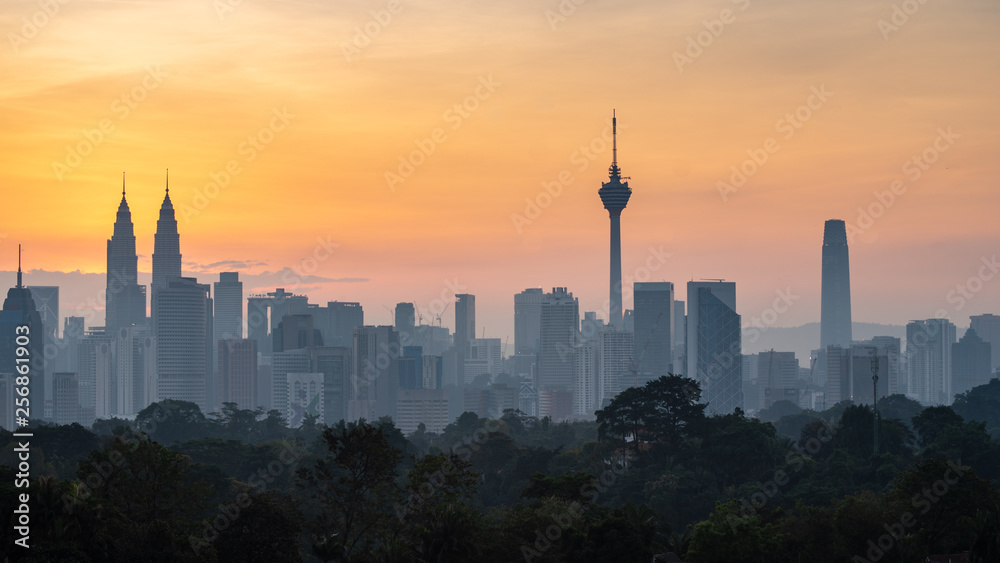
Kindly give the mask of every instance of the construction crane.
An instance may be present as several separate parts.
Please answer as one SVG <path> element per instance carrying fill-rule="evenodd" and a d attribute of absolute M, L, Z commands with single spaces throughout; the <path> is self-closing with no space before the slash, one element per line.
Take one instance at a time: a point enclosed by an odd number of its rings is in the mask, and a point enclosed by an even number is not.
<path fill-rule="evenodd" d="M 452 302 L 448 302 L 442 310 L 435 318 L 437 322 L 439 327 L 443 326 L 442 325 L 442 316 L 447 310 L 451 303 Z"/>
<path fill-rule="evenodd" d="M 395 321 L 394 317 L 394 313 L 392 309 L 388 306 L 387 305 L 383 305 L 384 308 L 389 312 L 390 316 L 390 325 L 394 325 L 394 321 Z"/>

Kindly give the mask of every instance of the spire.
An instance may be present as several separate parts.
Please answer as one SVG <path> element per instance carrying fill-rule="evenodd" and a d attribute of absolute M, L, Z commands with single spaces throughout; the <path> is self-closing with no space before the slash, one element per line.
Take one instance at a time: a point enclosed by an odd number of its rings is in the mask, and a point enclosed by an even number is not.
<path fill-rule="evenodd" d="M 19 244 L 18 255 L 18 266 L 17 279 L 17 283 L 16 288 L 23 288 L 22 280 L 21 257 L 21 244 Z"/>
<path fill-rule="evenodd" d="M 166 169 L 166 193 L 168 197 L 169 195 L 169 169 Z"/>
<path fill-rule="evenodd" d="M 610 179 L 614 182 L 618 182 L 621 178 L 620 169 L 617 163 L 617 151 L 616 126 L 617 122 L 616 117 L 616 112 L 613 108 L 613 160 L 612 164 L 609 168 Z"/>
<path fill-rule="evenodd" d="M 123 192 L 122 190 L 123 200 L 125 197 L 125 173 L 123 170 Z"/>

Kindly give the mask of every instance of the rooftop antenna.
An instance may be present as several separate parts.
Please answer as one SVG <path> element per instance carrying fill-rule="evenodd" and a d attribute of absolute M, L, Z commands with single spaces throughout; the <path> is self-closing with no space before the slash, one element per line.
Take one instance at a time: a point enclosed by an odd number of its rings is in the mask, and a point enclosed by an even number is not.
<path fill-rule="evenodd" d="M 21 244 L 19 244 L 18 253 L 18 262 L 17 283 L 16 287 L 19 289 L 23 287 L 22 280 L 21 257 Z"/>
<path fill-rule="evenodd" d="M 166 194 L 169 195 L 169 170 L 167 167 L 166 172 Z"/>
<path fill-rule="evenodd" d="M 125 196 L 125 173 L 123 170 L 123 190 L 122 195 L 123 193 L 123 199 Z"/>

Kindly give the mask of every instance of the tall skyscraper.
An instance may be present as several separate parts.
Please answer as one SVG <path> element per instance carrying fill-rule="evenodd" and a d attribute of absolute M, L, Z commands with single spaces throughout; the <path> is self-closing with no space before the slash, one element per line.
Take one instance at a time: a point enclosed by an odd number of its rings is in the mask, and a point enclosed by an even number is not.
<path fill-rule="evenodd" d="M 17 365 L 29 365 L 29 387 L 32 418 L 44 418 L 45 390 L 44 347 L 46 330 L 30 291 L 23 283 L 19 245 L 17 278 L 15 287 L 9 289 L 0 314 L 0 373 L 18 373 Z M 18 362 L 17 348 L 22 346 L 28 349 L 30 362 Z M 26 344 L 18 344 L 18 336 L 22 343 L 26 341 Z"/>
<path fill-rule="evenodd" d="M 637 368 L 639 385 L 672 372 L 672 348 L 673 342 L 672 333 L 674 294 L 673 284 L 669 282 L 635 282 L 634 287 L 634 335 L 632 360 Z"/>
<path fill-rule="evenodd" d="M 476 337 L 475 304 L 475 295 L 467 294 L 457 294 L 455 308 L 455 321 L 456 325 L 454 339 L 454 345 L 456 353 L 456 378 L 459 385 L 465 382 L 464 361 L 468 354 L 469 341 Z"/>
<path fill-rule="evenodd" d="M 112 413 L 119 416 L 128 417 L 134 416 L 151 403 L 147 399 L 151 393 L 147 389 L 148 383 L 156 381 L 155 371 L 156 367 L 155 339 L 151 337 L 147 325 L 123 327 L 117 329 L 115 352 L 115 365 L 113 385 L 109 399 L 109 407 Z"/>
<path fill-rule="evenodd" d="M 351 349 L 343 347 L 318 347 L 310 350 L 310 371 L 314 373 L 322 373 L 324 377 L 324 419 L 328 425 L 333 425 L 346 418 L 350 385 L 351 363 Z"/>
<path fill-rule="evenodd" d="M 852 327 L 849 260 L 845 222 L 841 220 L 828 220 L 825 224 L 822 255 L 821 318 L 821 339 L 820 346 L 824 349 L 832 345 L 848 348 L 852 343 Z"/>
<path fill-rule="evenodd" d="M 116 334 L 119 328 L 142 325 L 146 319 L 146 288 L 138 284 L 136 242 L 130 211 L 126 199 L 123 173 L 122 198 L 117 212 L 112 237 L 107 242 L 106 307 L 106 315 L 105 326 L 110 334 Z"/>
<path fill-rule="evenodd" d="M 950 405 L 953 399 L 951 370 L 952 364 L 951 357 L 952 345 L 956 340 L 956 327 L 947 318 L 912 321 L 906 326 L 907 338 L 906 350 L 908 374 L 908 395 L 926 405 Z"/>
<path fill-rule="evenodd" d="M 398 360 L 402 355 L 402 351 L 397 333 L 392 326 L 363 326 L 356 329 L 352 356 L 354 364 L 352 371 L 351 394 L 348 410 L 348 421 L 355 421 L 363 417 L 371 422 L 383 416 L 395 416 L 399 375 Z"/>
<path fill-rule="evenodd" d="M 616 117 L 613 112 L 613 162 L 609 169 L 609 182 L 603 183 L 598 192 L 605 208 L 609 214 L 611 227 L 610 236 L 610 284 L 609 325 L 615 328 L 621 328 L 623 315 L 622 308 L 621 245 L 621 236 L 620 221 L 621 213 L 627 205 L 632 192 L 626 180 L 624 183 L 617 161 L 616 126 Z"/>
<path fill-rule="evenodd" d="M 160 209 L 156 232 L 154 238 L 154 250 L 152 258 L 152 282 L 151 289 L 152 299 L 155 300 L 157 291 L 161 288 L 165 288 L 171 279 L 181 277 L 181 255 L 179 247 L 179 237 L 174 209 L 169 196 L 169 181 L 167 181 L 165 196 Z"/>
<path fill-rule="evenodd" d="M 238 272 L 221 272 L 219 281 L 214 283 L 214 336 L 215 340 L 228 339 L 238 340 L 243 338 L 242 326 L 243 322 L 242 306 L 243 300 L 243 285 L 239 278 Z"/>
<path fill-rule="evenodd" d="M 687 321 L 688 344 L 687 348 L 688 376 L 699 381 L 702 388 L 702 399 L 708 403 L 707 411 L 711 414 L 731 414 L 736 407 L 743 408 L 742 391 L 742 363 L 741 318 L 736 312 L 736 292 L 735 283 L 722 281 L 698 282 L 688 282 L 687 295 L 688 314 Z"/>
<path fill-rule="evenodd" d="M 541 308 L 541 325 L 538 378 L 537 387 L 539 391 L 547 390 L 572 391 L 574 387 L 574 349 L 578 341 L 579 319 L 579 306 L 578 299 L 564 287 L 557 287 L 546 295 Z M 570 412 L 572 409 L 572 401 L 570 401 Z"/>
<path fill-rule="evenodd" d="M 394 315 L 395 328 L 401 335 L 405 335 L 408 338 L 413 335 L 416 322 L 415 309 L 414 304 L 401 302 L 396 304 Z"/>
<path fill-rule="evenodd" d="M 257 399 L 257 384 L 258 370 L 256 341 L 249 339 L 222 339 L 218 344 L 218 369 L 217 384 L 219 388 L 218 395 L 220 403 L 232 402 L 237 404 L 240 409 L 253 409 L 261 404 Z"/>
<path fill-rule="evenodd" d="M 514 321 L 515 355 L 538 354 L 540 331 L 541 305 L 544 297 L 542 288 L 528 288 L 514 296 Z"/>
<path fill-rule="evenodd" d="M 175 278 L 169 279 L 166 285 L 154 291 L 154 330 L 156 337 L 156 368 L 159 400 L 172 399 L 189 401 L 197 404 L 205 412 L 218 406 L 209 403 L 216 389 L 208 390 L 215 378 L 210 377 L 212 362 L 209 356 L 211 352 L 211 301 L 209 297 L 209 285 L 198 283 L 195 278 Z"/>
<path fill-rule="evenodd" d="M 991 357 L 992 349 L 991 344 L 980 338 L 975 330 L 970 327 L 960 341 L 952 345 L 952 396 L 966 392 L 975 387 L 989 383 L 991 375 Z"/>
<path fill-rule="evenodd" d="M 621 391 L 634 385 L 637 378 L 633 376 L 631 369 L 632 356 L 634 351 L 634 333 L 609 327 L 601 332 L 599 339 L 598 382 L 597 400 L 600 408 L 604 407 Z"/>
<path fill-rule="evenodd" d="M 970 317 L 971 324 L 970 328 L 974 330 L 981 339 L 990 344 L 991 348 L 991 366 L 990 370 L 991 374 L 995 374 L 1000 367 L 1000 316 L 992 314 L 985 314 Z"/>

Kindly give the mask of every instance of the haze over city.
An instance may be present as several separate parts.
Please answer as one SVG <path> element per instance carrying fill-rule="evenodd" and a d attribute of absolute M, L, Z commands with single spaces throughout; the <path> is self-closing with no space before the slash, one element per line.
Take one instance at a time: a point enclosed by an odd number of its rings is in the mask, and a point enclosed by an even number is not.
<path fill-rule="evenodd" d="M 517 0 L 492 4 L 431 0 L 146 0 L 142 2 L 17 0 L 0 3 L 0 200 L 0 519 L 8 518 L 0 559 L 14 561 L 526 563 L 1000 562 L 1000 192 L 999 3 L 989 0 L 794 1 L 790 0 Z"/>
<path fill-rule="evenodd" d="M 206 277 L 228 269 L 251 275 L 302 267 L 322 239 L 339 245 L 297 290 L 318 301 L 361 301 L 380 323 L 382 307 L 406 300 L 428 308 L 455 279 L 479 297 L 480 318 L 489 336 L 512 337 L 511 294 L 526 287 L 567 286 L 581 298 L 581 310 L 601 311 L 606 295 L 606 214 L 595 197 L 610 160 L 610 109 L 618 109 L 620 163 L 635 192 L 623 216 L 623 273 L 635 272 L 655 247 L 671 255 L 650 281 L 722 278 L 739 283 L 739 313 L 759 316 L 786 287 L 802 298 L 775 323 L 790 327 L 818 320 L 821 224 L 832 217 L 863 226 L 859 213 L 899 179 L 906 191 L 852 241 L 855 320 L 901 325 L 944 308 L 961 327 L 970 315 L 999 308 L 1000 291 L 981 291 L 960 311 L 946 298 L 995 253 L 998 164 L 992 156 L 998 129 L 992 94 L 997 88 L 996 4 L 991 2 L 925 3 L 895 32 L 878 24 L 892 21 L 892 6 L 861 2 L 804 6 L 792 2 L 635 3 L 585 2 L 572 10 L 520 1 L 495 8 L 429 2 L 401 4 L 386 25 L 376 22 L 367 3 L 185 2 L 141 4 L 66 4 L 29 40 L 21 28 L 39 7 L 29 3 L 8 5 L 1 26 L 22 38 L 0 62 L 0 101 L 8 115 L 0 152 L 5 201 L 3 261 L 13 280 L 15 240 L 25 243 L 27 271 L 101 273 L 121 172 L 127 170 L 141 271 L 149 273 L 153 231 L 167 167 L 177 208 L 185 272 Z M 719 185 L 770 138 L 780 146 L 737 191 L 720 197 Z M 445 138 L 392 190 L 387 178 L 438 128 Z M 941 129 L 956 136 L 927 170 L 904 165 L 934 145 Z M 104 119 L 114 128 L 75 166 L 70 155 Z M 214 199 L 198 200 L 232 160 L 241 169 Z M 69 302 L 74 306 L 99 292 L 104 283 L 93 283 Z M 247 291 L 284 286 L 271 276 Z M 543 182 L 563 188 L 549 204 Z M 526 200 L 547 205 L 532 219 L 532 210 Z M 706 41 L 706 21 L 721 34 Z M 699 36 L 707 46 L 687 52 Z"/>

